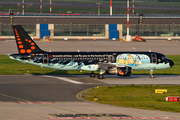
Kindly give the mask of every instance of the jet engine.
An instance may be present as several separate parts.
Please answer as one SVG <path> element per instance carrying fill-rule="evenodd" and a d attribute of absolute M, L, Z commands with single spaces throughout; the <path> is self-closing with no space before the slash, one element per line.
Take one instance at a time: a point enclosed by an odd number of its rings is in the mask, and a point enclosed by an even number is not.
<path fill-rule="evenodd" d="M 106 73 L 110 74 L 114 74 L 118 76 L 131 76 L 132 74 L 132 69 L 133 68 L 129 67 L 125 66 L 127 67 L 115 67 L 106 72 Z"/>

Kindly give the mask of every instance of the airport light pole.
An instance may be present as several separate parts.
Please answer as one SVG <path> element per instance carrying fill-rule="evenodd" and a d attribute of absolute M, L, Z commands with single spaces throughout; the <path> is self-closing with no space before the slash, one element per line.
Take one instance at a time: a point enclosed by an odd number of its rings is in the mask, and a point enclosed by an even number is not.
<path fill-rule="evenodd" d="M 13 12 L 10 12 L 10 24 L 14 23 L 13 22 Z"/>
<path fill-rule="evenodd" d="M 112 15 L 112 0 L 110 0 L 110 15 Z"/>
<path fill-rule="evenodd" d="M 139 28 L 140 30 L 139 25 L 140 24 L 144 23 L 143 22 L 143 14 L 139 14 L 138 26 L 138 36 L 140 35 Z"/>

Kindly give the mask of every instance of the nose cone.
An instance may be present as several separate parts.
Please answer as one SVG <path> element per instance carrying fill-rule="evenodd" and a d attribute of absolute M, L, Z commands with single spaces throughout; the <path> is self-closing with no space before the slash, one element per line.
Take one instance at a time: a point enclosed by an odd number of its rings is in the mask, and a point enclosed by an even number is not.
<path fill-rule="evenodd" d="M 174 64 L 175 63 L 171 60 L 168 60 L 168 61 L 171 68 Z"/>

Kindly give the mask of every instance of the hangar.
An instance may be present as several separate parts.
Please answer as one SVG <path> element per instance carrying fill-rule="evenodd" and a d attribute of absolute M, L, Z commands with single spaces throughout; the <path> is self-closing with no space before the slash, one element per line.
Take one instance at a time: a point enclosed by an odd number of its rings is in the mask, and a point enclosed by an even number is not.
<path fill-rule="evenodd" d="M 113 38 L 120 39 L 127 34 L 127 20 L 126 15 L 111 15 L 113 16 L 105 15 L 97 15 L 91 16 L 87 15 L 75 16 L 71 15 L 71 16 L 66 15 L 58 16 L 31 16 L 23 16 L 15 15 L 11 18 L 8 16 L 0 16 L 0 38 L 5 39 L 10 39 L 14 38 L 13 33 L 10 22 L 10 18 L 13 20 L 13 24 L 21 24 L 29 34 L 31 37 L 39 39 L 43 38 L 43 36 L 48 36 L 53 39 L 65 39 L 63 38 L 72 39 L 111 39 Z M 146 39 L 180 39 L 180 16 L 158 15 L 143 15 L 141 23 L 139 15 L 130 16 L 130 23 L 129 27 L 132 38 L 136 35 L 139 35 Z"/>

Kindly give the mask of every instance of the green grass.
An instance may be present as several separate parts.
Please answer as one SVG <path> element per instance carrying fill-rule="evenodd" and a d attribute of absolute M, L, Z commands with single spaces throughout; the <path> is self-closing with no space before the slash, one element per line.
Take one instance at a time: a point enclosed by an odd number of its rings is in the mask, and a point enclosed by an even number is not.
<path fill-rule="evenodd" d="M 171 102 L 165 101 L 165 98 L 168 96 L 180 96 L 180 86 L 164 86 L 152 85 L 154 86 L 148 85 L 142 85 L 144 86 L 136 85 L 132 85 L 128 86 L 128 85 L 123 86 L 118 85 L 114 86 L 104 86 L 97 88 L 92 88 L 83 93 L 82 96 L 85 99 L 90 101 L 94 101 L 94 98 L 98 98 L 96 102 L 100 103 L 113 105 L 117 106 L 130 107 L 144 109 L 157 110 L 175 112 L 180 112 L 180 102 Z M 167 94 L 163 93 L 164 94 L 159 94 L 155 93 L 155 89 L 167 89 L 168 93 Z"/>
<path fill-rule="evenodd" d="M 15 60 L 9 59 L 7 55 L 0 55 L 0 75 L 8 75 L 25 74 L 25 73 L 32 74 L 43 74 L 41 75 L 47 74 L 52 75 L 56 75 L 61 74 L 59 75 L 72 74 L 88 74 L 92 72 L 84 71 L 83 72 L 77 71 L 66 71 L 56 70 L 48 68 L 44 68 L 37 66 L 32 65 L 19 62 Z M 164 75 L 169 74 L 180 75 L 180 55 L 167 55 L 168 58 L 174 61 L 175 65 L 172 67 L 167 69 L 159 70 L 154 70 L 153 74 L 162 74 Z M 149 72 L 148 70 L 144 71 L 133 70 L 133 74 L 149 74 Z M 98 74 L 98 72 L 95 73 Z"/>

